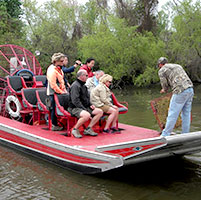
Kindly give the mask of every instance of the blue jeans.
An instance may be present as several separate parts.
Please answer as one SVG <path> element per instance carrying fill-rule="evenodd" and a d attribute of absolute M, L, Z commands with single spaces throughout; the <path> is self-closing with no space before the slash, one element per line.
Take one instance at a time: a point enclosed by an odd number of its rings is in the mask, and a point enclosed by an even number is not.
<path fill-rule="evenodd" d="M 50 96 L 51 103 L 51 107 L 50 111 L 51 115 L 51 120 L 53 125 L 57 126 L 57 119 L 55 111 L 56 106 L 54 98 L 54 95 L 50 95 L 49 98 Z"/>
<path fill-rule="evenodd" d="M 188 88 L 182 92 L 178 94 L 173 94 L 170 102 L 168 114 L 165 127 L 162 132 L 162 136 L 169 136 L 175 126 L 175 125 L 181 111 L 182 125 L 182 133 L 188 133 L 190 130 L 191 114 L 192 102 L 194 94 L 194 92 L 193 88 Z"/>

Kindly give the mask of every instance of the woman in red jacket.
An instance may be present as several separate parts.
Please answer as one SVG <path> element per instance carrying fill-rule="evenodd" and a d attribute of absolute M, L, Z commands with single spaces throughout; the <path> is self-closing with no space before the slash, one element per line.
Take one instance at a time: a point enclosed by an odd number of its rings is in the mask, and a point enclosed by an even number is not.
<path fill-rule="evenodd" d="M 91 58 L 89 58 L 86 60 L 86 64 L 83 65 L 79 68 L 82 69 L 83 69 L 87 71 L 88 75 L 88 77 L 93 77 L 94 75 L 93 71 L 92 73 L 92 68 L 93 68 L 95 63 L 95 59 Z"/>

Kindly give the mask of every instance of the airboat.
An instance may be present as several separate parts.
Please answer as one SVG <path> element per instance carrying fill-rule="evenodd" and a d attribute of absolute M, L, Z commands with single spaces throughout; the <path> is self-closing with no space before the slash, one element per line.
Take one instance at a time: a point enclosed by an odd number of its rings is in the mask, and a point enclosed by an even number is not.
<path fill-rule="evenodd" d="M 75 138 L 71 136 L 71 131 L 77 119 L 69 114 L 66 109 L 66 95 L 55 95 L 57 117 L 61 126 L 65 129 L 61 131 L 51 131 L 51 125 L 50 114 L 45 103 L 46 95 L 46 89 L 44 85 L 46 78 L 39 63 L 36 58 L 31 52 L 20 46 L 8 44 L 9 45 L 0 45 L 0 143 L 15 149 L 32 155 L 61 166 L 83 174 L 92 174 L 99 173 L 129 165 L 172 156 L 181 156 L 194 153 L 201 150 L 201 132 L 193 132 L 186 134 L 181 134 L 165 137 L 161 137 L 158 131 L 148 129 L 140 127 L 128 125 L 117 122 L 117 127 L 121 130 L 121 134 L 114 133 L 108 134 L 103 134 L 102 129 L 106 116 L 101 119 L 94 128 L 98 133 L 97 137 L 85 136 L 81 139 Z M 113 103 L 119 107 L 119 114 L 125 114 L 128 110 L 127 102 L 119 102 L 113 94 Z M 81 126 L 81 133 L 83 131 Z"/>

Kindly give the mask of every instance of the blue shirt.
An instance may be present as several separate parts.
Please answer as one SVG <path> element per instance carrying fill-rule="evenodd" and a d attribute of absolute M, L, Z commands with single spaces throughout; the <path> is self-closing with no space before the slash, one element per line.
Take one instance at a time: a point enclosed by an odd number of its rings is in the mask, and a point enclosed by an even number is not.
<path fill-rule="evenodd" d="M 64 66 L 62 66 L 62 70 L 64 74 L 66 73 L 69 73 L 74 72 L 75 68 L 76 67 L 72 66 L 68 68 Z M 64 78 L 65 86 L 68 87 L 67 85 L 68 81 L 65 75 L 64 75 Z"/>
<path fill-rule="evenodd" d="M 94 77 L 94 83 L 96 87 L 99 83 L 99 81 L 94 75 L 93 79 Z"/>

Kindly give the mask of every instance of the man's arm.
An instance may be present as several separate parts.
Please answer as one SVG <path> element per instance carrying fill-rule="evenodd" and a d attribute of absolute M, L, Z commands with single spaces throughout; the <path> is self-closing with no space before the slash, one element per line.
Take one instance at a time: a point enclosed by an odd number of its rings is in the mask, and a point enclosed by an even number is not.
<path fill-rule="evenodd" d="M 169 87 L 167 78 L 166 78 L 162 72 L 161 74 L 159 70 L 158 76 L 159 75 L 161 85 L 162 89 L 161 89 L 160 93 L 166 93 L 167 92 Z"/>
<path fill-rule="evenodd" d="M 75 68 L 75 66 L 72 66 L 68 68 L 63 66 L 62 69 L 63 72 L 65 73 L 69 73 L 74 72 Z"/>

